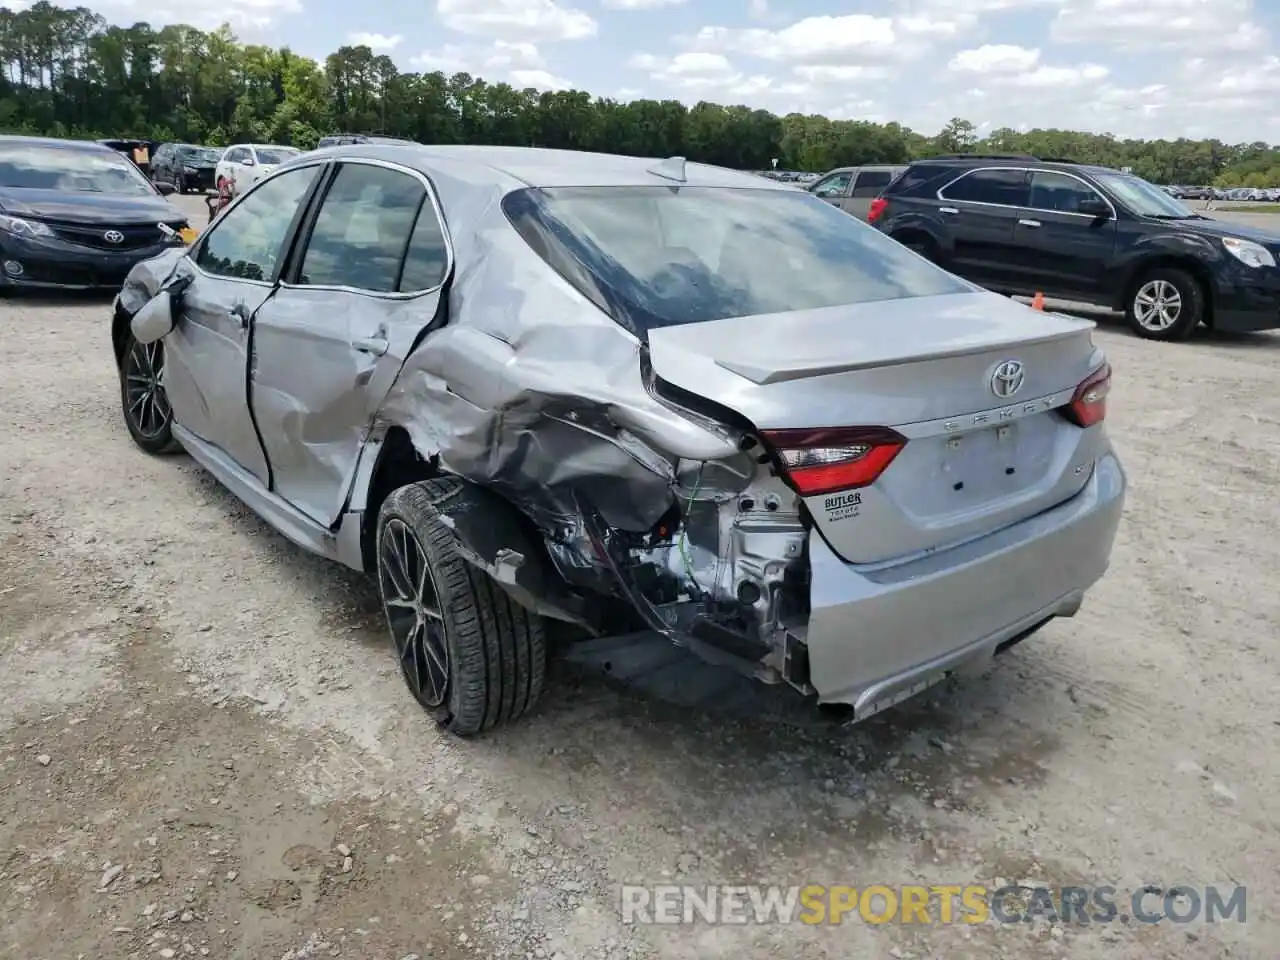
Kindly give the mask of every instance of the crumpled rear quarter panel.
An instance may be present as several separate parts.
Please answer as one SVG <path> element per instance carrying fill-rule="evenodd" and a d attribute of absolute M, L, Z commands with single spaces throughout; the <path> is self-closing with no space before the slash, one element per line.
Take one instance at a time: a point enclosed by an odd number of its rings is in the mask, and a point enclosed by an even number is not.
<path fill-rule="evenodd" d="M 600 311 L 559 276 L 518 235 L 500 208 L 501 196 L 521 183 L 498 185 L 450 165 L 432 174 L 451 232 L 455 258 L 446 325 L 430 334 L 407 360 L 381 411 L 383 420 L 405 427 L 421 455 L 435 455 L 447 470 L 496 489 L 521 505 L 544 529 L 571 522 L 579 515 L 578 499 L 589 502 L 612 527 L 636 531 L 649 529 L 671 505 L 676 458 L 705 460 L 734 455 L 735 439 L 680 417 L 649 394 L 642 379 L 639 340 Z"/>

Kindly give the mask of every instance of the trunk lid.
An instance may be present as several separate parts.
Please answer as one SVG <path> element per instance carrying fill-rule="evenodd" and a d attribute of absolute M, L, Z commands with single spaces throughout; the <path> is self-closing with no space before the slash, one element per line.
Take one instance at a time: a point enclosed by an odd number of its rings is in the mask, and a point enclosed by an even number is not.
<path fill-rule="evenodd" d="M 806 505 L 831 546 L 851 563 L 878 563 L 950 545 L 1014 523 L 1070 498 L 1084 486 L 1099 449 L 1101 429 L 1080 429 L 1056 412 L 1103 359 L 1091 341 L 1092 321 L 1033 310 L 999 295 L 979 292 L 873 303 L 780 315 L 745 317 L 650 330 L 650 360 L 658 378 L 738 412 L 762 431 L 819 427 L 888 426 L 907 438 L 906 446 L 872 485 L 856 490 L 806 497 Z M 1022 364 L 1022 385 L 1010 396 L 998 396 L 992 385 L 996 369 L 1012 359 Z"/>

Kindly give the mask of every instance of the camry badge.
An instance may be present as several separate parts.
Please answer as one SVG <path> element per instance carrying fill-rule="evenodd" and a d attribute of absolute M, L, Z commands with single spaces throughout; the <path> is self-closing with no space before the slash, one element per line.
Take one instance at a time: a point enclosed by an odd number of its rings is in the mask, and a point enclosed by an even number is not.
<path fill-rule="evenodd" d="M 124 240 L 124 236 L 120 231 L 114 230 L 108 230 L 103 235 L 103 239 L 107 242 L 113 244 L 119 244 Z"/>
<path fill-rule="evenodd" d="M 990 381 L 990 389 L 997 398 L 1006 399 L 1013 397 L 1022 387 L 1024 380 L 1024 371 L 1022 363 L 1017 360 L 1008 360 L 999 364 L 992 373 Z"/>

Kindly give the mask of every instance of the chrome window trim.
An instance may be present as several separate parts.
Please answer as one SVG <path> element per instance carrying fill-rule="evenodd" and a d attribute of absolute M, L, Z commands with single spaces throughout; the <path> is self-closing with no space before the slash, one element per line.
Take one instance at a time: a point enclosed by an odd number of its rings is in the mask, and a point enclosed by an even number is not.
<path fill-rule="evenodd" d="M 446 267 L 439 283 L 424 289 L 413 291 L 378 291 L 342 285 L 318 284 L 291 284 L 282 280 L 277 283 L 282 289 L 335 291 L 394 301 L 411 300 L 434 293 L 440 290 L 451 274 L 454 266 L 454 250 L 442 208 L 430 179 L 422 172 L 402 164 L 374 158 L 358 157 L 346 158 L 339 156 L 325 158 L 317 162 L 330 162 L 338 164 L 351 164 L 378 167 L 409 175 L 419 181 L 423 186 L 442 234 L 446 249 Z M 321 198 L 321 211 L 324 206 Z"/>
<path fill-rule="evenodd" d="M 281 167 L 257 182 L 247 191 L 234 198 L 226 208 L 220 212 L 208 229 L 197 241 L 201 252 L 207 244 L 208 239 L 232 211 L 264 185 L 285 174 L 309 167 L 318 166 L 331 162 L 328 158 L 317 158 L 300 163 L 296 166 Z M 203 277 L 234 283 L 244 283 L 262 287 L 271 288 L 279 285 L 278 281 L 261 281 L 248 278 L 230 277 L 209 272 L 200 267 L 189 249 L 186 258 L 194 270 Z"/>
<path fill-rule="evenodd" d="M 1076 174 L 1063 170 L 1003 165 L 997 166 L 975 167 L 965 171 L 945 184 L 936 191 L 936 200 L 948 203 L 962 203 L 1002 209 L 1023 210 L 1034 210 L 1038 212 L 1077 217 L 1093 220 L 1098 218 L 1085 214 L 1040 208 L 1029 205 L 1014 205 L 948 198 L 943 195 L 944 191 L 962 179 L 977 172 L 996 171 L 1014 171 L 1032 174 L 1037 173 L 1054 173 L 1077 180 L 1091 190 L 1106 202 L 1111 212 L 1110 221 L 1119 220 L 1115 205 L 1108 196 L 1093 184 Z M 1030 200 L 1030 186 L 1028 182 L 1028 200 Z"/>

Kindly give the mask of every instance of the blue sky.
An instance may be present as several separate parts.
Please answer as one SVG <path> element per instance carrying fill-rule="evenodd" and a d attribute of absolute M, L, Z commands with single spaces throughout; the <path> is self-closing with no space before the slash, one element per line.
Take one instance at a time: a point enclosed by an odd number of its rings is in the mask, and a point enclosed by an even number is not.
<path fill-rule="evenodd" d="M 227 18 L 243 39 L 288 46 L 320 58 L 343 43 L 366 42 L 408 70 L 441 69 L 545 88 L 568 85 L 613 97 L 674 97 L 691 103 L 701 99 L 841 117 L 896 120 L 929 133 L 957 114 L 986 129 L 1002 126 L 1062 126 L 1136 136 L 1215 136 L 1234 141 L 1280 140 L 1280 0 L 887 0 L 879 4 L 817 0 L 388 0 L 356 5 L 346 0 L 223 0 L 189 7 L 167 0 L 93 0 L 88 4 L 112 20 L 187 21 L 205 27 Z"/>

